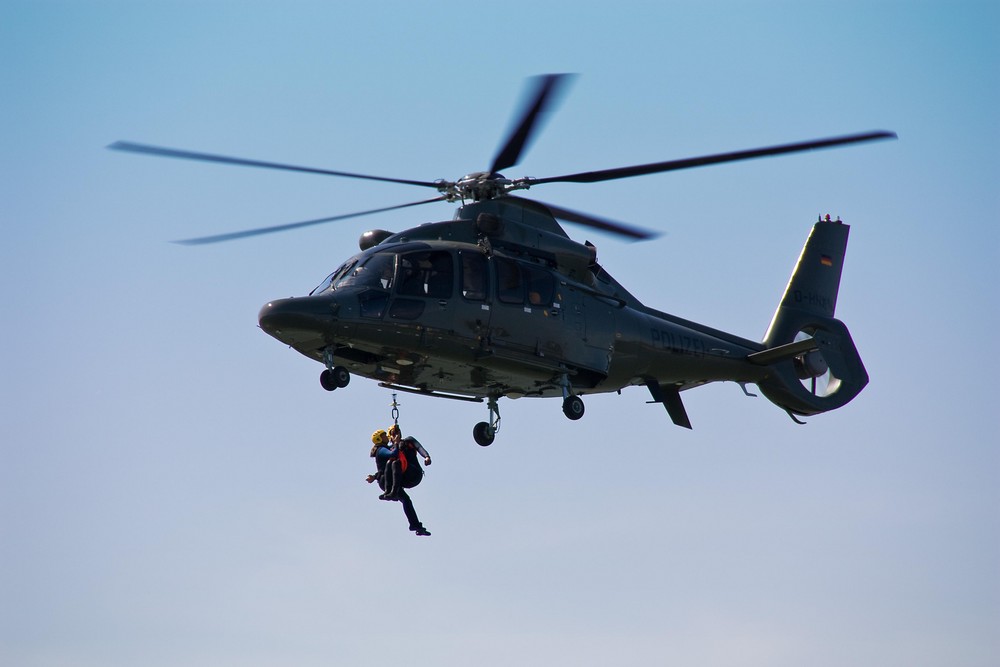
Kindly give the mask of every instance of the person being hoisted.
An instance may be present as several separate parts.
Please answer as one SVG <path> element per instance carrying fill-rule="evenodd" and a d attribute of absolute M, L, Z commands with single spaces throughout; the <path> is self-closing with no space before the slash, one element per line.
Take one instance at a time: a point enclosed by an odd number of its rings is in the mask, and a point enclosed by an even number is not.
<path fill-rule="evenodd" d="M 420 465 L 418 455 L 423 457 L 425 466 L 431 464 L 430 456 L 419 442 L 411 436 L 403 439 L 398 424 L 394 424 L 386 431 L 379 429 L 373 433 L 371 455 L 376 461 L 377 473 L 366 478 L 368 484 L 377 481 L 383 492 L 378 498 L 385 500 L 397 500 L 401 502 L 406 516 L 409 522 L 409 529 L 419 536 L 429 536 L 430 534 L 418 519 L 412 501 L 404 489 L 416 487 L 422 479 L 424 472 Z"/>
<path fill-rule="evenodd" d="M 424 472 L 419 463 L 418 455 L 423 457 L 424 465 L 431 465 L 431 459 L 429 455 L 417 439 L 411 436 L 402 439 L 399 424 L 395 424 L 388 429 L 388 436 L 391 447 L 395 455 L 390 460 L 386 472 L 386 492 L 379 498 L 387 500 L 401 500 L 400 494 L 406 494 L 402 489 L 415 487 L 422 479 Z"/>

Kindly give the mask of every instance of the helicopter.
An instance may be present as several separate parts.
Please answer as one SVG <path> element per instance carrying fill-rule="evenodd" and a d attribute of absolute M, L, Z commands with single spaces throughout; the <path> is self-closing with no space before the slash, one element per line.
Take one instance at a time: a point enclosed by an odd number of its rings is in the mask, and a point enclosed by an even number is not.
<path fill-rule="evenodd" d="M 263 332 L 323 365 L 319 384 L 329 392 L 346 387 L 354 375 L 374 380 L 383 388 L 426 396 L 487 404 L 488 417 L 473 427 L 473 440 L 483 447 L 492 444 L 500 427 L 500 398 L 561 397 L 564 416 L 577 421 L 586 412 L 582 396 L 645 386 L 653 403 L 662 404 L 674 425 L 693 428 L 680 393 L 710 382 L 737 382 L 749 397 L 749 383 L 796 421 L 844 406 L 862 391 L 870 379 L 846 325 L 834 316 L 850 226 L 827 215 L 814 223 L 763 339 L 757 342 L 645 306 L 599 264 L 595 245 L 571 240 L 558 220 L 635 240 L 654 238 L 656 232 L 512 194 L 549 183 L 593 183 L 709 165 L 895 138 L 894 132 L 877 131 L 670 161 L 539 178 L 505 178 L 500 172 L 516 166 L 543 118 L 572 75 L 552 74 L 531 78 L 524 103 L 488 170 L 470 173 L 456 180 L 419 181 L 313 168 L 119 141 L 107 148 L 148 155 L 385 182 L 434 189 L 436 197 L 372 210 L 179 241 L 191 245 L 227 241 L 439 202 L 461 203 L 450 220 L 426 223 L 398 233 L 377 229 L 361 234 L 358 253 L 345 260 L 307 295 L 270 301 L 261 308 L 257 319 Z"/>

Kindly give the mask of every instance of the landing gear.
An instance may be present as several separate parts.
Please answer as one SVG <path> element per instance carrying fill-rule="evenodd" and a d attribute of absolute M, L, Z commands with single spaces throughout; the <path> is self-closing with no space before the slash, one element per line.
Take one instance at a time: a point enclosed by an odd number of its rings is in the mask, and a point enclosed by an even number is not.
<path fill-rule="evenodd" d="M 349 383 L 351 377 L 349 372 L 344 366 L 337 366 L 333 368 L 325 370 L 320 374 L 320 382 L 322 387 L 328 391 L 333 391 L 338 388 L 346 387 Z"/>
<path fill-rule="evenodd" d="M 492 444 L 495 438 L 495 432 L 487 422 L 478 422 L 473 429 L 473 436 L 477 444 L 484 447 Z"/>
<path fill-rule="evenodd" d="M 564 374 L 561 379 L 562 390 L 564 399 L 562 407 L 564 414 L 571 420 L 578 420 L 583 416 L 585 409 L 584 403 L 580 397 L 571 393 L 571 388 L 568 376 Z"/>
<path fill-rule="evenodd" d="M 488 397 L 489 422 L 480 422 L 476 424 L 473 430 L 473 436 L 477 444 L 484 447 L 488 446 L 493 443 L 500 424 L 500 416 L 496 397 Z"/>
<path fill-rule="evenodd" d="M 585 409 L 584 403 L 580 397 L 575 395 L 571 395 L 564 398 L 562 409 L 567 418 L 574 420 L 578 420 L 583 416 Z"/>
<path fill-rule="evenodd" d="M 331 392 L 338 388 L 346 387 L 349 383 L 351 378 L 350 373 L 345 367 L 335 365 L 333 351 L 333 347 L 330 346 L 324 349 L 323 358 L 326 368 L 320 375 L 320 382 L 322 387 L 326 390 Z"/>

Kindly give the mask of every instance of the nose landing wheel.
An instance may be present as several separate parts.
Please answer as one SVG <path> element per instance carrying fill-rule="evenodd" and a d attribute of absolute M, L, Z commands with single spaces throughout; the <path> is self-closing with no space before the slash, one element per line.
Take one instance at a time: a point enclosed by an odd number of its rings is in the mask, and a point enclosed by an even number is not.
<path fill-rule="evenodd" d="M 331 392 L 339 388 L 346 387 L 349 383 L 351 378 L 350 373 L 346 367 L 335 365 L 332 345 L 324 350 L 324 362 L 327 368 L 320 375 L 320 384 L 326 390 Z"/>
<path fill-rule="evenodd" d="M 320 375 L 320 382 L 322 387 L 328 391 L 333 391 L 338 388 L 346 387 L 349 383 L 351 377 L 349 372 L 344 366 L 337 366 L 332 369 L 324 370 Z"/>

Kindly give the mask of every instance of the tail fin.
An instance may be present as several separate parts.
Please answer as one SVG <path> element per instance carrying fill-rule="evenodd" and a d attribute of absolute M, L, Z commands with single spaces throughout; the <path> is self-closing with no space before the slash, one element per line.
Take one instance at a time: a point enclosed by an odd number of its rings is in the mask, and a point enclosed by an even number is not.
<path fill-rule="evenodd" d="M 850 226 L 826 217 L 815 224 L 807 240 L 763 341 L 768 349 L 811 338 L 816 343 L 812 350 L 773 362 L 768 378 L 759 385 L 762 392 L 770 400 L 791 413 L 802 415 L 812 415 L 842 407 L 862 391 L 869 379 L 846 325 L 834 318 Z"/>

